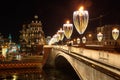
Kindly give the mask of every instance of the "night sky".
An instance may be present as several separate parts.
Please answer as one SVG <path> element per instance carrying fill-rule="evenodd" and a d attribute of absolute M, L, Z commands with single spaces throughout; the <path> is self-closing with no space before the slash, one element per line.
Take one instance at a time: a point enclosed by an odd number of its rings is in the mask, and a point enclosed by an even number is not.
<path fill-rule="evenodd" d="M 91 31 L 100 25 L 110 24 L 120 24 L 120 5 L 118 1 L 120 0 L 58 0 L 54 1 L 50 0 L 14 0 L 16 1 L 10 0 L 2 0 L 4 1 L 0 2 L 0 33 L 4 34 L 3 35 L 3 36 L 8 37 L 8 34 L 11 34 L 13 38 L 14 41 L 18 40 L 19 36 L 19 32 L 22 28 L 22 25 L 25 23 L 31 23 L 34 17 L 34 15 L 38 15 L 39 16 L 39 20 L 41 21 L 43 26 L 43 30 L 45 34 L 45 36 L 51 36 L 55 34 L 59 28 L 61 28 L 64 23 L 69 19 L 71 23 L 73 23 L 72 18 L 73 20 L 73 11 L 78 10 L 81 5 L 82 5 L 86 8 L 85 9 L 89 11 L 89 14 L 90 20 L 86 31 Z M 74 29 L 72 37 L 75 36 L 79 36 L 79 35 L 74 27 Z M 101 18 L 102 23 L 101 24 L 99 23 L 100 21 L 99 17 L 100 15 L 104 16 Z"/>

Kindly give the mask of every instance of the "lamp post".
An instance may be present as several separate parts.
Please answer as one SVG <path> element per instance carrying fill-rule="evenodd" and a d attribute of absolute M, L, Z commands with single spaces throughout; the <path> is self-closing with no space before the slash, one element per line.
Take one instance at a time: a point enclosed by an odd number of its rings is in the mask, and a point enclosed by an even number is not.
<path fill-rule="evenodd" d="M 101 43 L 101 42 L 103 38 L 103 35 L 100 31 L 97 35 L 97 38 L 100 43 Z M 99 50 L 99 57 L 100 59 L 100 54 L 101 54 Z M 100 45 L 99 44 L 99 46 L 100 46 Z"/>
<path fill-rule="evenodd" d="M 64 29 L 63 31 L 61 27 L 60 30 L 58 30 L 59 37 L 61 46 L 63 45 L 64 32 Z M 61 47 L 61 48 L 62 48 L 63 47 Z"/>
<path fill-rule="evenodd" d="M 113 46 L 115 46 L 115 50 L 119 51 L 119 46 L 116 40 L 118 39 L 119 35 L 119 30 L 116 28 L 115 27 L 112 31 L 112 36 L 115 41 L 115 45 Z"/>
<path fill-rule="evenodd" d="M 86 41 L 86 37 L 83 37 L 82 40 L 82 41 L 85 45 Z"/>
<path fill-rule="evenodd" d="M 101 42 L 103 38 L 103 35 L 100 31 L 97 35 L 97 38 L 99 42 Z"/>
<path fill-rule="evenodd" d="M 58 43 L 60 39 L 59 37 L 59 34 L 57 32 L 53 37 L 55 41 L 53 42 Z"/>
<path fill-rule="evenodd" d="M 63 23 L 63 27 L 64 33 L 65 35 L 68 40 L 68 43 L 70 39 L 73 32 L 73 24 L 71 24 L 68 20 L 64 25 Z"/>
<path fill-rule="evenodd" d="M 83 7 L 79 7 L 81 8 L 77 11 L 74 11 L 73 14 L 73 21 L 76 29 L 81 36 L 85 31 L 87 27 L 89 18 L 89 15 L 87 10 L 83 10 L 85 9 Z M 82 39 L 82 36 L 81 37 Z"/>
<path fill-rule="evenodd" d="M 77 38 L 77 43 L 79 46 L 80 42 L 80 38 Z"/>
<path fill-rule="evenodd" d="M 63 31 L 61 27 L 60 30 L 58 30 L 59 37 L 61 42 L 63 42 L 60 44 L 63 44 L 64 34 L 64 29 Z"/>
<path fill-rule="evenodd" d="M 68 49 L 69 53 L 72 52 L 70 51 L 71 49 L 70 45 L 71 47 L 70 38 L 73 32 L 73 24 L 69 23 L 69 21 L 67 21 L 64 25 L 63 23 L 63 27 L 64 33 L 65 35 L 68 40 L 69 43 L 68 46 L 69 44 Z"/>

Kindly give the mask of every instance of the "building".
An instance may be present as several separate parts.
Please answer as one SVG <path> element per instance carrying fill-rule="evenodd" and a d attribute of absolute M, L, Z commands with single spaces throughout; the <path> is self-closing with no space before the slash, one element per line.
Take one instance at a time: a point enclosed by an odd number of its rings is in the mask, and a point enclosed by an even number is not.
<path fill-rule="evenodd" d="M 113 46 L 117 44 L 118 46 L 120 43 L 120 37 L 117 38 L 119 39 L 115 40 L 113 39 L 112 32 L 113 29 L 116 28 L 119 30 L 120 30 L 120 25 L 105 25 L 101 27 L 97 27 L 96 32 L 97 33 L 101 32 L 103 35 L 102 44 L 110 46 Z"/>
<path fill-rule="evenodd" d="M 36 50 L 37 48 L 44 45 L 45 44 L 46 44 L 45 36 L 43 30 L 42 29 L 42 25 L 41 21 L 38 20 L 38 16 L 36 15 L 35 14 L 34 19 L 31 23 L 27 24 L 23 24 L 23 27 L 21 31 L 20 30 L 20 34 L 21 32 L 20 37 L 21 51 L 23 52 L 32 53 L 33 55 L 33 52 L 37 53 Z"/>
<path fill-rule="evenodd" d="M 9 39 L 8 38 L 4 38 L 4 37 L 0 32 L 0 55 L 2 55 L 2 47 L 5 46 L 6 46 L 6 45 L 9 41 Z"/>
<path fill-rule="evenodd" d="M 12 37 L 10 33 L 8 37 L 9 38 L 3 38 L 2 34 L 1 36 L 0 34 L 0 44 L 1 42 L 0 47 L 0 58 L 1 56 L 5 58 L 4 59 L 0 59 L 1 60 L 8 60 L 13 58 L 11 57 L 15 57 L 19 52 L 19 51 L 18 47 L 16 43 L 12 42 Z"/>

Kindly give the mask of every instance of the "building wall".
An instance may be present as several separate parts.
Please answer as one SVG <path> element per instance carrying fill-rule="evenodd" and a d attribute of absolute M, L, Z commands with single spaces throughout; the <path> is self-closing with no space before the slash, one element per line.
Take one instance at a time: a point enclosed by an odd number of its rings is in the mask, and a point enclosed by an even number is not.
<path fill-rule="evenodd" d="M 97 39 L 97 36 L 96 35 L 100 32 L 103 34 L 103 38 L 101 42 L 103 45 L 109 45 L 114 46 L 115 44 L 120 45 L 120 38 L 119 36 L 117 40 L 114 40 L 112 36 L 112 31 L 114 28 L 118 28 L 116 29 L 120 30 L 120 25 L 103 25 L 105 26 L 97 27 L 95 33 L 93 34 L 94 36 L 95 38 L 96 37 L 96 39 L 94 38 L 94 41 L 92 41 L 96 44 L 100 44 L 99 43 Z"/>
<path fill-rule="evenodd" d="M 46 44 L 46 42 L 44 32 L 42 29 L 42 25 L 41 21 L 38 20 L 38 17 L 35 16 L 34 18 L 35 18 L 32 22 L 28 24 L 24 24 L 22 30 L 20 31 L 21 35 L 20 35 L 21 49 L 22 47 L 24 51 L 27 51 L 27 48 L 29 53 L 32 49 L 33 45 L 35 47 L 37 47 L 37 45 L 42 45 Z M 30 49 L 31 47 L 31 50 Z"/>

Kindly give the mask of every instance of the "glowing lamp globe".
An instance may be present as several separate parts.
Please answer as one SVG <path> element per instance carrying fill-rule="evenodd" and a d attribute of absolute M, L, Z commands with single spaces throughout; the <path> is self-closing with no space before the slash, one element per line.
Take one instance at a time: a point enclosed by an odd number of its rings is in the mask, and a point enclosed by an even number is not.
<path fill-rule="evenodd" d="M 86 29 L 88 24 L 89 16 L 88 11 L 84 10 L 83 7 L 79 7 L 81 8 L 77 11 L 74 11 L 73 14 L 73 20 L 75 27 L 79 34 L 83 34 Z"/>
<path fill-rule="evenodd" d="M 83 43 L 86 43 L 86 37 L 83 37 L 82 40 Z"/>
<path fill-rule="evenodd" d="M 69 23 L 69 22 L 68 20 L 66 24 L 63 24 L 63 27 L 64 33 L 67 39 L 70 39 L 71 36 L 73 31 L 73 24 Z"/>
<path fill-rule="evenodd" d="M 117 40 L 119 36 L 119 30 L 116 28 L 115 27 L 112 31 L 112 36 L 114 40 Z"/>
<path fill-rule="evenodd" d="M 61 41 L 63 40 L 64 36 L 64 29 L 63 31 L 61 27 L 60 30 L 58 30 L 59 37 Z"/>
<path fill-rule="evenodd" d="M 97 38 L 99 42 L 101 42 L 103 38 L 103 35 L 100 31 L 97 35 Z"/>

